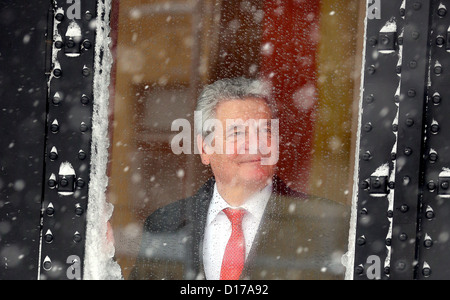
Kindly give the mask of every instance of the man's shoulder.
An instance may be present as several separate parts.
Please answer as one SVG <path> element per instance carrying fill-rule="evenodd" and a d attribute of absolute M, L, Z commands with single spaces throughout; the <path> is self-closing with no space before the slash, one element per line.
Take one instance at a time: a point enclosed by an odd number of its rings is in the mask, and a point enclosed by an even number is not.
<path fill-rule="evenodd" d="M 189 197 L 175 201 L 158 209 L 149 216 L 148 217 L 145 222 L 145 227 L 146 231 L 154 232 L 169 231 L 174 231 L 194 217 L 193 216 L 203 211 L 207 205 L 213 190 L 214 184 L 214 179 L 209 179 L 195 194 Z"/>
<path fill-rule="evenodd" d="M 282 181 L 274 181 L 274 194 L 268 203 L 268 207 L 262 228 L 262 234 L 259 242 L 258 255 L 252 268 L 249 277 L 253 279 L 320 279 L 341 278 L 344 271 L 340 262 L 339 255 L 346 252 L 349 221 L 348 207 L 336 201 L 297 191 L 291 188 Z M 261 274 L 266 274 L 264 278 L 260 278 Z"/>
<path fill-rule="evenodd" d="M 350 213 L 350 207 L 342 203 L 318 196 L 303 194 L 299 197 L 292 195 L 282 195 L 278 196 L 279 209 L 283 215 L 288 215 L 295 218 L 301 218 L 321 220 L 327 222 L 332 222 L 339 219 L 344 220 L 349 219 Z"/>

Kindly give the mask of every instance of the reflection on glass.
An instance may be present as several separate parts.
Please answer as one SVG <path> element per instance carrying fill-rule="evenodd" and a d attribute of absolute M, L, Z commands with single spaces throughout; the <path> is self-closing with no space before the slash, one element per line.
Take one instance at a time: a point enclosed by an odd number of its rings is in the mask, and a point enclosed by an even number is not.
<path fill-rule="evenodd" d="M 359 45 L 362 38 L 360 31 L 363 9 L 358 1 L 319 0 L 315 1 L 197 0 L 136 0 L 116 2 L 115 74 L 109 197 L 115 208 L 111 222 L 114 232 L 117 258 L 125 278 L 154 278 L 219 279 L 225 265 L 235 265 L 240 278 L 342 279 L 345 270 L 341 263 L 341 256 L 346 252 L 351 198 L 354 108 L 359 88 Z M 218 81 L 227 78 L 261 79 L 267 89 L 253 90 L 238 101 L 225 97 L 227 101 L 213 107 L 213 119 L 220 121 L 221 126 L 195 126 L 199 110 L 206 121 L 205 112 L 197 107 L 201 91 L 206 85 L 216 82 L 229 82 L 218 89 L 224 92 L 231 81 Z M 232 226 L 232 219 L 223 210 L 211 217 L 211 210 L 218 210 L 225 203 L 246 209 L 241 225 Z M 259 140 L 266 140 L 267 148 L 277 147 L 276 164 L 260 164 L 263 157 Z M 244 259 L 230 260 L 226 250 L 229 240 L 245 247 L 236 253 Z M 253 126 L 235 126 L 230 129 L 226 120 L 259 121 Z M 239 143 L 247 153 L 238 155 Z M 270 127 L 261 125 L 260 120 L 269 121 Z M 258 149 L 257 154 L 249 154 L 251 149 Z M 234 169 L 235 165 L 246 167 Z"/>

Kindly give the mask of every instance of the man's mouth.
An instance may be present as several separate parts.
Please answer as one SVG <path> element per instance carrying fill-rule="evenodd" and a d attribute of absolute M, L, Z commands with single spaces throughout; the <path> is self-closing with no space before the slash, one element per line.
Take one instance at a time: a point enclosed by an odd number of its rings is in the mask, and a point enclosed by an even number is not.
<path fill-rule="evenodd" d="M 257 158 L 253 159 L 249 159 L 241 161 L 240 164 L 248 164 L 257 163 L 261 163 L 261 158 Z"/>

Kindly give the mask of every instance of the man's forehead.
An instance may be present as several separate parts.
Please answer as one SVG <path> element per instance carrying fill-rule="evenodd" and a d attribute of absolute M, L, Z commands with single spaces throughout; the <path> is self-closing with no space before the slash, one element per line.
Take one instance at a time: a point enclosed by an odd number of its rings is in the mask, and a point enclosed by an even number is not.
<path fill-rule="evenodd" d="M 223 116 L 236 115 L 240 115 L 244 116 L 246 115 L 267 114 L 271 115 L 271 111 L 268 104 L 264 99 L 260 98 L 250 97 L 251 98 L 237 99 L 225 99 L 220 103 L 216 109 L 216 113 L 217 117 Z"/>
<path fill-rule="evenodd" d="M 270 126 L 271 124 L 271 119 L 249 119 L 245 120 L 241 119 L 226 119 L 226 126 L 227 130 L 230 129 L 243 127 L 254 126 L 260 127 L 265 126 Z"/>

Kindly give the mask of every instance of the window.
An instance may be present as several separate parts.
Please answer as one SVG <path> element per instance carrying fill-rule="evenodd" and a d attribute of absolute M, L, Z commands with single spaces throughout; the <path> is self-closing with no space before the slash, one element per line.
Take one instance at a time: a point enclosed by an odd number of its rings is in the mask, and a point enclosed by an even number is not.
<path fill-rule="evenodd" d="M 289 220 L 279 225 L 280 234 L 285 230 L 285 239 L 308 235 L 309 241 L 332 235 L 322 247 L 327 249 L 320 264 L 312 253 L 315 248 L 307 243 L 297 245 L 295 250 L 302 259 L 294 260 L 296 272 L 290 271 L 291 258 L 279 257 L 278 272 L 292 279 L 329 278 L 340 279 L 344 277 L 345 269 L 341 262 L 347 246 L 353 178 L 353 162 L 356 133 L 363 35 L 364 6 L 360 1 L 316 0 L 312 1 L 284 0 L 134 0 L 130 1 L 113 1 L 112 19 L 114 64 L 111 115 L 111 140 L 108 199 L 115 207 L 111 222 L 115 237 L 116 259 L 121 267 L 124 278 L 129 278 L 137 264 L 147 217 L 160 208 L 193 195 L 214 175 L 210 167 L 203 164 L 198 154 L 175 154 L 171 147 L 172 140 L 180 132 L 172 129 L 173 121 L 185 118 L 193 127 L 197 99 L 203 86 L 225 78 L 262 78 L 273 87 L 273 96 L 279 112 L 280 152 L 276 175 L 290 188 L 326 202 L 305 201 L 301 207 L 287 207 L 298 222 L 294 231 L 285 229 Z M 260 275 L 270 277 L 264 268 L 270 268 L 261 262 Z M 261 260 L 277 254 L 267 251 Z M 332 210 L 338 211 L 339 218 L 331 218 Z"/>

